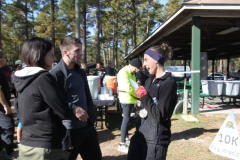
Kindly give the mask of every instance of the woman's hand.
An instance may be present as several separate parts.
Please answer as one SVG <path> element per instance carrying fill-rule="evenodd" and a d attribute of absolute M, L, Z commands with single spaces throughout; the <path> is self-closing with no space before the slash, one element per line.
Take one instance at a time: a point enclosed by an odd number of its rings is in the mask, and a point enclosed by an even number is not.
<path fill-rule="evenodd" d="M 6 115 L 8 114 L 12 114 L 12 111 L 10 107 L 8 106 L 4 106 L 4 110 Z"/>
<path fill-rule="evenodd" d="M 142 98 L 145 94 L 146 96 L 147 92 L 143 86 L 139 86 L 136 91 L 136 95 L 140 98 Z"/>

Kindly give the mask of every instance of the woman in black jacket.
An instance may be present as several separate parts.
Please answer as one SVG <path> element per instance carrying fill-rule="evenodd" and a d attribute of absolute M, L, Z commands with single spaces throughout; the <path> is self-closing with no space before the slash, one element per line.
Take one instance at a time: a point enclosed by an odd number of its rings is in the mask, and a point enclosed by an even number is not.
<path fill-rule="evenodd" d="M 171 48 L 167 44 L 163 43 L 158 46 L 154 46 L 144 52 L 144 65 L 149 72 L 150 76 L 145 83 L 144 87 L 142 86 L 138 87 L 136 94 L 140 97 L 141 105 L 144 109 L 140 110 L 141 124 L 138 132 L 132 137 L 130 145 L 128 159 L 130 160 L 134 159 L 161 160 L 165 160 L 166 158 L 168 146 L 170 142 L 171 134 L 171 117 L 173 113 L 177 100 L 177 86 L 174 79 L 172 78 L 171 73 L 165 72 L 164 68 L 164 64 L 166 60 L 171 58 L 172 54 Z"/>
<path fill-rule="evenodd" d="M 18 95 L 18 101 L 19 119 L 23 126 L 23 134 L 19 148 L 19 157 L 23 160 L 61 160 L 65 159 L 65 153 L 61 150 L 62 146 L 62 140 L 65 134 L 66 129 L 62 124 L 62 120 L 69 119 L 70 114 L 74 113 L 68 109 L 67 104 L 64 97 L 57 88 L 56 83 L 52 76 L 48 71 L 50 69 L 55 58 L 53 44 L 48 40 L 40 38 L 32 38 L 24 43 L 22 50 L 22 59 L 27 66 L 21 70 L 16 71 L 14 74 L 13 79 Z"/>

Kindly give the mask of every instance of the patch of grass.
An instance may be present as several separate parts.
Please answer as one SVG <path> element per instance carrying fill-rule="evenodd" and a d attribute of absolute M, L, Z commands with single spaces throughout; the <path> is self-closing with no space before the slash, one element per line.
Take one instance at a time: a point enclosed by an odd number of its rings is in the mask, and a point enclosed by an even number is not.
<path fill-rule="evenodd" d="M 208 150 L 209 147 L 215 137 L 221 126 L 227 116 L 225 115 L 211 115 L 200 114 L 194 116 L 200 121 L 198 122 L 187 122 L 183 120 L 180 116 L 181 115 L 174 115 L 172 118 L 172 141 L 169 147 L 167 159 L 170 160 L 226 160 L 227 158 L 216 155 Z"/>

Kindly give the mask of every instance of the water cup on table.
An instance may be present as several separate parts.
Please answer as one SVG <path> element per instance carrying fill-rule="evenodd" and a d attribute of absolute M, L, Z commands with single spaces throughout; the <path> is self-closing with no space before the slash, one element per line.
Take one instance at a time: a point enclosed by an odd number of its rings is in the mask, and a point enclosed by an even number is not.
<path fill-rule="evenodd" d="M 108 89 L 109 96 L 112 96 L 112 88 L 110 86 Z"/>
<path fill-rule="evenodd" d="M 109 98 L 109 94 L 104 94 L 106 100 L 110 99 Z"/>
<path fill-rule="evenodd" d="M 108 88 L 105 86 L 103 87 L 101 87 L 101 94 L 109 94 Z"/>
<path fill-rule="evenodd" d="M 104 94 L 99 94 L 98 97 L 99 100 L 105 100 L 106 99 Z"/>

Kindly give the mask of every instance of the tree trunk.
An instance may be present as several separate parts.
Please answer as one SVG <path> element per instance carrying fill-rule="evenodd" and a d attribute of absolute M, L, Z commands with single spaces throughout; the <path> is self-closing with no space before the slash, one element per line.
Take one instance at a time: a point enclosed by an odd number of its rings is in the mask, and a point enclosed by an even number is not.
<path fill-rule="evenodd" d="M 134 14 L 133 21 L 133 46 L 136 47 L 137 45 L 137 33 L 136 24 L 136 20 L 137 16 L 136 15 L 136 11 L 135 0 L 130 0 L 132 1 L 132 5 Z"/>
<path fill-rule="evenodd" d="M 32 15 L 32 23 L 33 21 L 32 31 L 31 35 L 34 36 L 36 36 L 35 27 L 35 22 L 33 9 L 31 13 Z"/>
<path fill-rule="evenodd" d="M 86 4 L 86 0 L 83 0 L 83 10 L 82 14 L 83 18 L 82 21 L 83 19 L 83 43 L 82 47 L 83 55 L 83 62 L 86 63 L 87 63 L 87 54 L 86 49 L 87 51 L 87 45 L 86 40 L 87 42 L 86 37 L 87 39 L 87 34 L 86 29 L 87 31 L 86 17 L 87 11 Z"/>
<path fill-rule="evenodd" d="M 148 15 L 147 22 L 146 31 L 146 35 L 143 37 L 146 38 L 149 36 L 149 30 L 150 32 L 149 26 L 150 28 L 149 24 L 150 18 Z"/>
<path fill-rule="evenodd" d="M 99 0 L 96 0 L 96 24 L 97 22 L 96 27 L 96 53 L 97 51 L 96 56 L 96 61 L 97 63 L 101 61 L 100 58 L 100 37 L 99 39 L 100 31 L 100 7 Z"/>
<path fill-rule="evenodd" d="M 114 38 L 114 51 L 112 63 L 113 64 L 116 66 L 119 65 L 117 63 L 117 59 L 118 45 L 118 31 L 117 33 L 118 29 L 118 22 L 117 20 L 115 25 L 114 23 L 115 28 L 115 32 L 113 33 L 115 33 Z"/>
<path fill-rule="evenodd" d="M 1 30 L 2 26 L 1 28 L 2 20 L 2 0 L 0 0 L 0 49 L 2 49 L 2 34 Z"/>
<path fill-rule="evenodd" d="M 109 51 L 108 55 L 109 53 L 108 58 L 108 64 L 111 58 L 111 47 L 109 43 Z M 114 44 L 113 47 L 114 48 Z M 114 49 L 112 50 L 114 51 Z"/>
<path fill-rule="evenodd" d="M 52 39 L 54 50 L 55 48 L 55 15 L 54 17 L 55 13 L 55 5 L 54 1 L 56 0 L 51 0 L 51 22 L 52 28 L 51 26 Z"/>
<path fill-rule="evenodd" d="M 75 16 L 76 30 L 76 38 L 80 39 L 80 0 L 75 0 Z"/>
<path fill-rule="evenodd" d="M 103 59 L 103 63 L 106 64 L 106 57 L 105 53 L 104 44 L 102 42 L 102 49 L 103 53 L 102 51 Z"/>
<path fill-rule="evenodd" d="M 105 42 L 102 42 L 101 45 L 102 50 L 102 54 L 104 66 L 106 65 L 106 59 L 105 46 Z M 100 33 L 101 37 L 104 37 L 103 29 L 101 27 Z"/>
<path fill-rule="evenodd" d="M 116 49 L 115 51 L 116 43 L 116 31 L 117 33 L 116 29 L 117 31 L 115 21 L 116 21 L 116 17 L 114 17 L 113 24 L 113 52 L 112 50 L 113 53 L 112 60 L 110 56 L 109 57 L 109 63 L 111 60 L 113 64 L 115 62 L 114 59 L 115 53 Z"/>
<path fill-rule="evenodd" d="M 29 39 L 28 28 L 29 28 L 28 19 L 28 10 L 27 6 L 28 4 L 26 0 L 25 5 L 25 11 L 24 9 L 25 15 L 25 29 L 26 39 Z"/>
<path fill-rule="evenodd" d="M 129 55 L 128 54 L 128 47 L 129 43 L 128 45 L 128 39 L 125 39 L 125 56 Z"/>
<path fill-rule="evenodd" d="M 118 49 L 118 35 L 116 38 L 116 43 L 115 41 L 116 44 L 115 49 L 115 53 L 113 59 L 114 61 L 113 62 L 115 66 L 118 66 L 118 62 L 117 64 L 118 60 L 117 62 L 118 57 L 118 53 L 117 55 Z"/>

